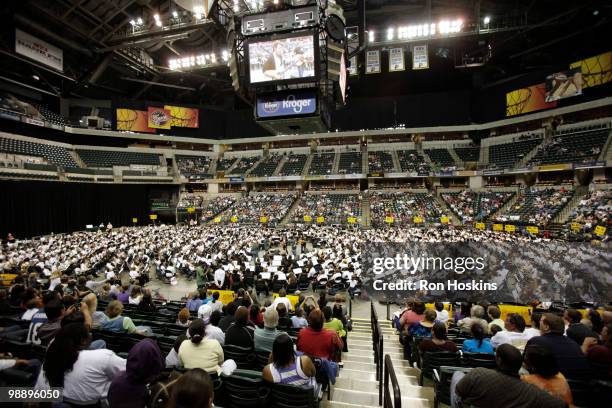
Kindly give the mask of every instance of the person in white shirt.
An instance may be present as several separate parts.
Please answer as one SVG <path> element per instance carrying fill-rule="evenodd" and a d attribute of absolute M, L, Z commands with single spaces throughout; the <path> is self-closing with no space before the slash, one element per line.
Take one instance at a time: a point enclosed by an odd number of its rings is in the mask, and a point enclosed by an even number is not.
<path fill-rule="evenodd" d="M 434 307 L 435 307 L 436 315 L 436 320 L 446 324 L 449 318 L 449 313 L 448 311 L 444 309 L 444 304 L 441 302 L 435 302 Z"/>
<path fill-rule="evenodd" d="M 212 339 L 217 340 L 223 347 L 225 340 L 225 334 L 220 328 L 210 324 L 210 318 L 214 310 L 212 309 L 211 304 L 212 302 L 201 306 L 198 310 L 198 318 L 202 319 L 205 325 L 205 337 L 208 339 Z M 217 299 L 216 304 L 222 304 Z M 217 291 L 215 294 L 219 295 Z M 189 333 L 189 331 L 186 332 Z"/>
<path fill-rule="evenodd" d="M 73 401 L 80 405 L 92 405 L 106 399 L 110 385 L 115 376 L 126 369 L 126 360 L 119 357 L 112 351 L 107 349 L 87 350 L 90 342 L 90 336 L 87 327 L 80 323 L 72 323 L 60 328 L 53 342 L 49 346 L 44 364 L 36 382 L 35 389 L 44 390 L 53 387 L 63 387 L 63 396 L 66 401 Z"/>
<path fill-rule="evenodd" d="M 525 329 L 524 333 L 527 338 L 527 340 L 531 339 L 533 337 L 540 336 L 541 334 L 539 327 L 540 321 L 542 316 L 542 312 L 532 312 L 531 317 L 531 327 Z"/>
<path fill-rule="evenodd" d="M 225 280 L 225 271 L 221 268 L 219 268 L 215 270 L 214 275 L 214 282 L 217 287 L 217 288 L 221 289 L 223 287 Z"/>
<path fill-rule="evenodd" d="M 522 316 L 515 313 L 511 313 L 507 315 L 505 322 L 505 329 L 496 333 L 491 339 L 491 343 L 495 349 L 502 344 L 510 344 L 519 349 L 519 350 L 523 350 L 527 342 L 528 338 L 524 332 L 526 325 Z"/>
<path fill-rule="evenodd" d="M 292 305 L 290 300 L 286 297 L 286 293 L 285 289 L 280 289 L 279 292 L 278 296 L 271 305 L 270 308 L 275 309 L 276 311 L 276 307 L 281 303 L 285 305 L 287 311 L 292 310 Z"/>

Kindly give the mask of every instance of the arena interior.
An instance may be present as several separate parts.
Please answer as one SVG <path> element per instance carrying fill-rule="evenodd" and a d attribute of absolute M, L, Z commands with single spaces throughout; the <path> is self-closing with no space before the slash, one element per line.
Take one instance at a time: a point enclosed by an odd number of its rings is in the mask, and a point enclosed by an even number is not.
<path fill-rule="evenodd" d="M 366 0 L 7 0 L 0 2 L 0 254 L 0 401 L 3 406 L 224 408 L 497 407 L 605 407 L 612 401 L 612 94 L 611 3 L 606 1 Z M 426 266 L 433 248 L 454 266 Z M 471 251 L 489 267 L 478 269 L 461 255 Z"/>

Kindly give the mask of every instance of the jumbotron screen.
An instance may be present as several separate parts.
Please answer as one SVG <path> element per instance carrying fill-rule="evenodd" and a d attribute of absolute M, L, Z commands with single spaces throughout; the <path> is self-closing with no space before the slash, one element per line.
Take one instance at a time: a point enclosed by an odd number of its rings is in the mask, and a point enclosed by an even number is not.
<path fill-rule="evenodd" d="M 248 45 L 248 54 L 250 81 L 252 84 L 310 78 L 315 77 L 315 42 L 313 34 L 309 33 L 303 35 L 277 39 L 250 42 Z"/>

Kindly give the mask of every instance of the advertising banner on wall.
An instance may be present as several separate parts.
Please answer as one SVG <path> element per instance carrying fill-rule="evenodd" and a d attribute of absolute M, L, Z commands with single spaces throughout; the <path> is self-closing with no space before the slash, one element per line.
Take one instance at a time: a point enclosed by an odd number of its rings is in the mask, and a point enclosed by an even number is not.
<path fill-rule="evenodd" d="M 116 110 L 116 130 L 121 131 L 128 131 L 150 133 L 154 133 L 156 129 L 148 128 L 148 118 L 147 111 L 121 108 Z"/>
<path fill-rule="evenodd" d="M 15 52 L 55 69 L 59 71 L 63 71 L 63 51 L 59 48 L 52 45 L 40 39 L 18 29 L 15 30 Z"/>
<path fill-rule="evenodd" d="M 170 111 L 170 124 L 172 127 L 199 128 L 199 110 L 196 108 L 189 108 L 169 105 L 165 105 L 164 109 Z"/>
<path fill-rule="evenodd" d="M 506 94 L 506 116 L 512 116 L 536 111 L 540 110 L 553 108 L 557 106 L 557 101 L 547 102 L 545 101 L 546 87 L 544 83 L 535 85 L 515 90 Z"/>
<path fill-rule="evenodd" d="M 425 69 L 429 68 L 428 56 L 428 52 L 427 45 L 415 45 L 412 52 L 413 56 L 412 61 L 413 59 L 413 70 Z"/>
<path fill-rule="evenodd" d="M 403 48 L 391 48 L 388 53 L 389 57 L 389 72 L 405 71 L 404 52 Z"/>
<path fill-rule="evenodd" d="M 170 129 L 171 125 L 171 117 L 170 110 L 159 107 L 148 107 L 147 113 L 148 119 L 148 127 L 156 129 Z"/>
<path fill-rule="evenodd" d="M 374 51 L 367 51 L 366 56 L 366 74 L 376 73 L 380 73 L 380 51 L 376 50 Z"/>
<path fill-rule="evenodd" d="M 256 106 L 256 114 L 257 118 L 274 118 L 290 116 L 301 116 L 314 114 L 317 110 L 317 100 L 316 93 L 311 90 L 305 91 L 297 90 L 292 92 L 269 95 L 258 95 Z"/>
<path fill-rule="evenodd" d="M 545 102 L 550 102 L 569 97 L 580 95 L 582 94 L 583 81 L 580 67 L 569 70 L 555 73 L 546 77 L 546 89 Z"/>
<path fill-rule="evenodd" d="M 582 77 L 582 87 L 585 88 L 604 84 L 612 80 L 612 51 L 611 51 L 569 64 L 571 69 L 580 69 Z"/>

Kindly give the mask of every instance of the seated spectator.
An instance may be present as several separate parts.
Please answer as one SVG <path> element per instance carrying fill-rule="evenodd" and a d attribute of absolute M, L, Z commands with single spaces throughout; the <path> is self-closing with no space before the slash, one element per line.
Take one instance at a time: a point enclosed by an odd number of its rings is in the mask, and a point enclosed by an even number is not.
<path fill-rule="evenodd" d="M 165 367 L 165 363 L 160 350 L 156 342 L 150 339 L 143 339 L 132 347 L 128 355 L 125 371 L 119 373 L 113 380 L 108 391 L 108 402 L 110 408 L 116 408 L 145 407 L 149 399 L 147 386 L 151 380 L 157 377 Z"/>
<path fill-rule="evenodd" d="M 271 306 L 271 307 L 276 308 L 281 303 L 285 305 L 287 311 L 288 311 L 292 310 L 292 306 L 291 302 L 286 296 L 286 290 L 284 289 L 280 289 L 279 292 L 278 297 L 275 298 L 273 302 Z"/>
<path fill-rule="evenodd" d="M 499 326 L 501 329 L 505 329 L 505 325 L 504 320 L 500 319 L 501 313 L 500 309 L 496 306 L 492 305 L 487 308 L 487 313 L 490 319 L 491 319 L 488 325 L 489 331 L 488 329 L 489 333 L 490 331 L 491 326 L 495 324 Z"/>
<path fill-rule="evenodd" d="M 600 334 L 602 333 L 604 325 L 604 322 L 602 317 L 597 310 L 589 310 L 588 315 L 588 319 L 591 323 L 591 327 L 594 332 Z"/>
<path fill-rule="evenodd" d="M 521 380 L 534 385 L 554 396 L 566 402 L 568 406 L 572 406 L 573 402 L 571 390 L 564 376 L 559 371 L 555 358 L 549 350 L 543 347 L 533 345 L 525 349 L 524 358 L 525 367 L 529 371 L 529 375 L 525 375 L 521 376 Z"/>
<path fill-rule="evenodd" d="M 581 323 L 582 315 L 578 310 L 574 309 L 567 309 L 564 313 L 564 319 L 567 325 L 566 334 L 567 337 L 573 340 L 580 346 L 582 346 L 583 342 L 586 337 L 592 337 L 596 338 L 599 336 L 592 329 Z"/>
<path fill-rule="evenodd" d="M 247 327 L 248 317 L 248 308 L 241 306 L 236 309 L 234 322 L 228 328 L 225 335 L 225 345 L 233 345 L 245 348 L 254 349 L 254 332 Z"/>
<path fill-rule="evenodd" d="M 234 322 L 235 318 L 235 313 L 239 304 L 235 301 L 228 303 L 225 307 L 225 315 L 219 320 L 218 327 L 224 332 L 226 332 L 230 325 Z"/>
<path fill-rule="evenodd" d="M 598 372 L 597 375 L 606 379 L 612 379 L 612 323 L 607 323 L 602 330 L 602 345 L 597 345 L 597 339 L 592 337 L 586 337 L 583 343 L 582 349 L 591 365 L 599 371 L 605 371 L 603 372 Z"/>
<path fill-rule="evenodd" d="M 333 313 L 331 307 L 325 306 L 323 309 L 323 313 L 325 320 L 324 324 L 324 328 L 329 329 L 336 331 L 341 338 L 346 337 L 346 332 L 344 329 L 342 322 L 338 319 L 333 317 Z"/>
<path fill-rule="evenodd" d="M 294 347 L 293 341 L 286 333 L 282 333 L 275 339 L 271 356 L 271 363 L 264 367 L 262 374 L 264 380 L 271 383 L 277 383 L 291 385 L 306 388 L 314 388 L 316 384 L 315 378 L 316 370 L 312 360 L 306 355 L 297 356 Z"/>
<path fill-rule="evenodd" d="M 399 324 L 401 328 L 404 335 L 408 335 L 408 329 L 415 323 L 419 322 L 424 319 L 425 305 L 423 302 L 413 302 L 407 310 L 402 313 L 399 320 Z"/>
<path fill-rule="evenodd" d="M 525 322 L 522 316 L 516 313 L 511 313 L 506 316 L 505 329 L 496 333 L 491 339 L 491 343 L 495 349 L 502 344 L 511 344 L 521 350 L 523 350 L 528 339 L 524 332 L 525 328 Z"/>
<path fill-rule="evenodd" d="M 211 307 L 207 305 L 204 305 L 199 308 L 198 312 L 198 316 L 204 323 L 206 327 L 205 330 L 206 338 L 216 340 L 223 346 L 225 342 L 225 333 L 216 325 L 212 323 L 217 323 L 217 324 L 221 316 L 220 312 L 216 311 L 214 314 Z"/>
<path fill-rule="evenodd" d="M 88 311 L 91 317 L 92 323 L 92 328 L 96 329 L 99 328 L 102 323 L 106 320 L 107 316 L 102 311 L 98 311 L 97 308 L 98 303 L 96 295 L 92 293 L 90 293 L 84 297 L 83 301 L 87 306 Z"/>
<path fill-rule="evenodd" d="M 224 361 L 224 354 L 220 343 L 216 340 L 205 338 L 206 325 L 202 319 L 196 319 L 191 324 L 189 328 L 190 341 L 184 341 L 179 348 L 178 355 L 179 364 L 186 369 L 200 368 L 210 373 L 214 373 L 218 374 L 222 371 L 221 366 Z"/>
<path fill-rule="evenodd" d="M 217 291 L 215 291 L 212 296 L 212 298 L 209 302 L 205 303 L 211 308 L 212 312 L 217 311 L 222 311 L 223 306 L 223 302 L 219 301 L 220 293 Z M 199 310 L 198 313 L 199 315 Z"/>
<path fill-rule="evenodd" d="M 173 384 L 170 398 L 168 404 L 168 408 L 212 408 L 214 399 L 212 382 L 209 374 L 204 370 L 196 368 L 185 373 Z"/>
<path fill-rule="evenodd" d="M 283 303 L 279 303 L 276 308 L 277 311 L 279 315 L 279 320 L 278 327 L 282 329 L 287 329 L 292 327 L 292 321 L 288 314 L 286 307 Z"/>
<path fill-rule="evenodd" d="M 257 327 L 254 332 L 254 346 L 256 351 L 272 352 L 272 350 L 274 341 L 280 333 L 277 329 L 279 317 L 277 311 L 272 308 L 267 308 L 263 317 L 264 323 L 264 327 L 262 328 Z"/>
<path fill-rule="evenodd" d="M 255 327 L 263 327 L 263 314 L 261 313 L 259 305 L 254 304 L 250 306 L 249 311 L 249 323 L 250 323 Z"/>
<path fill-rule="evenodd" d="M 446 351 L 455 352 L 458 350 L 456 344 L 447 338 L 447 331 L 445 323 L 441 322 L 436 322 L 431 329 L 432 337 L 427 339 L 422 340 L 419 344 L 419 349 L 421 353 L 428 352 Z"/>
<path fill-rule="evenodd" d="M 409 329 L 408 333 L 410 337 L 418 336 L 423 337 L 431 337 L 431 330 L 434 324 L 436 316 L 437 315 L 435 310 L 427 309 L 424 314 L 424 319 L 421 321 L 413 324 Z"/>
<path fill-rule="evenodd" d="M 484 320 L 485 313 L 483 307 L 479 305 L 473 305 L 470 310 L 470 317 L 467 317 L 458 321 L 457 325 L 464 334 L 470 333 L 472 324 L 480 324 L 483 326 L 485 333 L 488 333 L 488 324 L 486 320 Z"/>
<path fill-rule="evenodd" d="M 521 407 L 556 408 L 567 407 L 564 402 L 539 389 L 535 386 L 521 381 L 518 373 L 522 363 L 522 357 L 519 350 L 508 344 L 502 344 L 496 351 L 496 359 L 497 369 L 475 368 L 465 374 L 457 371 L 453 376 L 451 384 L 451 406 L 455 407 L 472 405 L 480 407 Z"/>
<path fill-rule="evenodd" d="M 157 311 L 157 308 L 154 303 L 152 297 L 151 291 L 147 289 L 143 289 L 145 290 L 142 290 L 142 296 L 140 302 L 139 302 L 137 307 L 137 311 L 142 312 L 144 312 L 153 313 Z"/>
<path fill-rule="evenodd" d="M 533 337 L 528 341 L 527 346 L 538 345 L 549 349 L 555 357 L 560 371 L 567 379 L 587 379 L 591 378 L 591 369 L 589 364 L 580 347 L 574 341 L 563 335 L 564 329 L 564 322 L 561 317 L 551 313 L 545 313 L 540 322 L 540 326 L 541 336 Z"/>
<path fill-rule="evenodd" d="M 449 319 L 449 313 L 448 311 L 444 309 L 444 304 L 441 302 L 435 302 L 434 306 L 435 308 L 436 314 L 436 318 L 435 320 L 443 323 L 446 324 Z"/>
<path fill-rule="evenodd" d="M 134 285 L 128 297 L 128 304 L 134 305 L 138 305 L 141 301 L 143 296 L 142 294 L 141 287 L 138 285 Z"/>
<path fill-rule="evenodd" d="M 334 360 L 339 352 L 343 349 L 343 342 L 335 331 L 323 328 L 324 320 L 324 316 L 320 309 L 316 309 L 311 311 L 308 318 L 309 326 L 301 330 L 298 334 L 297 349 L 307 354 L 318 357 L 325 358 L 329 360 Z"/>
<path fill-rule="evenodd" d="M 35 388 L 40 390 L 52 387 L 62 387 L 64 400 L 73 401 L 79 405 L 96 405 L 107 396 L 111 381 L 122 371 L 126 369 L 126 360 L 119 357 L 112 351 L 107 349 L 87 350 L 90 340 L 89 332 L 86 326 L 82 324 L 72 323 L 61 328 L 48 348 L 43 368 L 37 380 Z"/>
<path fill-rule="evenodd" d="M 301 308 L 297 308 L 296 311 L 295 315 L 291 317 L 291 321 L 292 323 L 291 327 L 296 328 L 303 328 L 308 326 L 308 322 L 304 316 L 304 310 Z"/>
<path fill-rule="evenodd" d="M 45 304 L 44 310 L 48 320 L 38 328 L 37 335 L 41 345 L 47 346 L 61 328 L 61 321 L 65 314 L 66 310 L 62 302 L 58 299 L 53 299 Z M 75 311 L 74 307 L 71 307 L 70 312 Z"/>
<path fill-rule="evenodd" d="M 476 324 L 477 325 L 472 325 L 471 330 L 472 339 L 468 339 L 463 342 L 462 348 L 463 352 L 472 353 L 479 353 L 494 354 L 494 349 L 490 342 L 489 338 L 485 337 L 485 333 L 482 325 Z"/>
<path fill-rule="evenodd" d="M 188 340 L 188 336 L 184 334 L 177 337 L 173 347 L 168 354 L 165 359 L 165 363 L 166 367 L 178 367 L 179 365 L 178 355 L 178 351 L 183 341 Z"/>
<path fill-rule="evenodd" d="M 187 302 L 186 305 L 188 311 L 193 312 L 197 312 L 199 308 L 203 303 L 203 301 L 200 295 L 200 292 L 196 291 L 195 291 L 191 293 L 190 298 Z"/>
<path fill-rule="evenodd" d="M 135 325 L 130 317 L 120 315 L 122 314 L 123 308 L 123 304 L 118 300 L 109 302 L 106 311 L 107 319 L 101 323 L 100 327 L 101 329 L 118 333 L 135 333 L 146 334 L 146 330 L 139 330 Z"/>
<path fill-rule="evenodd" d="M 529 339 L 536 336 L 540 336 L 541 334 L 539 329 L 541 317 L 542 317 L 542 313 L 540 312 L 536 312 L 534 311 L 531 315 L 531 327 L 526 328 L 524 332 L 525 334 Z"/>
<path fill-rule="evenodd" d="M 187 327 L 189 326 L 190 322 L 190 315 L 189 310 L 185 307 L 180 310 L 177 317 L 176 324 L 180 326 Z"/>
<path fill-rule="evenodd" d="M 124 284 L 123 286 L 122 284 L 120 291 L 117 295 L 117 300 L 124 304 L 128 304 L 129 302 L 129 296 L 130 298 L 129 291 L 130 287 L 128 284 Z"/>

